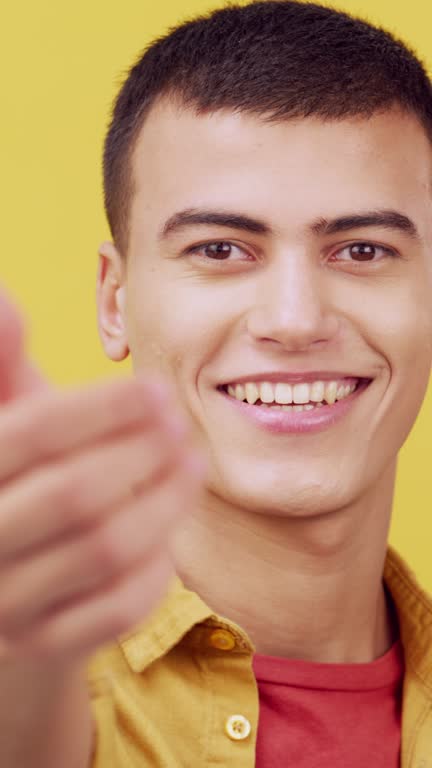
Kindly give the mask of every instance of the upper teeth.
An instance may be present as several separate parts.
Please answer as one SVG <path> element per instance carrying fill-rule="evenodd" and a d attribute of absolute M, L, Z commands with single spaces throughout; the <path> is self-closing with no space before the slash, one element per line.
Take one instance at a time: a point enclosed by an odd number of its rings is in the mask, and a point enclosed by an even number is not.
<path fill-rule="evenodd" d="M 228 386 L 228 393 L 239 400 L 246 400 L 249 404 L 253 404 L 259 399 L 264 403 L 269 404 L 274 402 L 280 404 L 306 404 L 310 402 L 333 404 L 338 400 L 348 396 L 356 388 L 357 382 L 351 383 L 335 380 L 326 382 L 321 381 L 298 383 L 293 385 L 283 382 L 274 383 L 268 382 L 237 384 Z"/>

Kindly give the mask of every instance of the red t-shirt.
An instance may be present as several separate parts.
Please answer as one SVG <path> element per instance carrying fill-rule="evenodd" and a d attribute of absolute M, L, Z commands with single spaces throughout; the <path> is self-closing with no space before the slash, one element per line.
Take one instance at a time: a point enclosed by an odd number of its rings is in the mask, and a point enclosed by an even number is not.
<path fill-rule="evenodd" d="M 259 690 L 260 708 L 256 756 L 256 768 L 356 768 L 400 768 L 401 705 L 404 670 L 404 658 L 402 644 L 398 639 L 385 655 L 371 663 L 349 664 L 328 664 L 293 660 L 254 653 L 253 666 Z"/>

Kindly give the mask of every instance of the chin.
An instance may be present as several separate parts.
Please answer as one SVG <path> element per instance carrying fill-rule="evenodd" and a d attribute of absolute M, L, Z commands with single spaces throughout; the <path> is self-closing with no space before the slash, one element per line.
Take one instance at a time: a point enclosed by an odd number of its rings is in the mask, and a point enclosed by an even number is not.
<path fill-rule="evenodd" d="M 219 498 L 230 505 L 258 514 L 281 517 L 309 518 L 325 515 L 353 504 L 360 494 L 358 488 L 332 484 L 324 477 L 293 477 L 291 473 L 279 473 L 274 475 L 271 481 L 264 477 L 259 472 L 243 474 L 230 472 L 223 472 L 222 478 L 215 478 L 209 482 L 209 490 Z"/>
<path fill-rule="evenodd" d="M 284 455 L 269 456 L 264 447 L 261 456 L 258 452 L 261 445 L 255 443 L 254 452 L 226 451 L 213 450 L 209 456 L 211 467 L 208 482 L 210 492 L 227 503 L 254 513 L 277 516 L 303 518 L 327 515 L 357 505 L 363 498 L 368 506 L 386 481 L 387 468 L 393 477 L 394 465 L 393 459 L 388 467 L 373 459 L 374 453 L 357 444 L 354 451 L 346 450 L 343 455 L 336 456 L 334 451 L 324 451 L 322 446 L 312 451 L 297 451 L 297 456 L 292 449 Z"/>

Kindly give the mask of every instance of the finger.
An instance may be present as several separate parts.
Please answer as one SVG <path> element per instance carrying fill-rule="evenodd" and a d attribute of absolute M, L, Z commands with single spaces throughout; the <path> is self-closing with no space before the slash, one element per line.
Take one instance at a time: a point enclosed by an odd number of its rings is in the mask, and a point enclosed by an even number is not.
<path fill-rule="evenodd" d="M 22 359 L 20 363 L 15 369 L 10 378 L 10 385 L 11 396 L 9 399 L 17 400 L 28 395 L 33 395 L 45 392 L 53 392 L 54 388 L 50 384 L 44 377 L 34 363 L 27 359 Z"/>
<path fill-rule="evenodd" d="M 169 584 L 175 573 L 170 557 L 164 551 L 155 554 L 153 560 L 140 567 L 113 586 L 111 590 L 91 595 L 83 602 L 78 603 L 66 611 L 58 611 L 35 627 L 3 642 L 2 656 L 55 660 L 57 655 L 63 659 L 84 657 L 95 648 L 115 639 L 142 620 L 154 609 L 166 592 Z"/>
<path fill-rule="evenodd" d="M 155 552 L 168 541 L 177 522 L 195 506 L 200 485 L 198 477 L 184 469 L 173 473 L 150 493 L 142 492 L 135 500 L 113 514 L 105 523 L 84 536 L 74 537 L 53 551 L 45 551 L 36 557 L 5 569 L 0 575 L 2 586 L 0 594 L 0 630 L 3 635 L 25 631 L 30 633 L 33 624 L 42 618 L 45 613 L 57 610 L 63 605 L 85 599 L 85 595 L 97 590 L 110 588 L 113 583 L 123 578 L 127 572 L 151 560 Z"/>
<path fill-rule="evenodd" d="M 96 524 L 113 509 L 130 497 L 132 488 L 139 485 L 143 490 L 155 483 L 160 475 L 171 466 L 186 448 L 185 435 L 167 425 L 119 435 L 102 444 L 97 444 L 63 461 L 39 468 L 24 477 L 10 483 L 2 489 L 0 508 L 0 563 L 25 555 L 29 550 L 48 545 L 59 537 L 84 532 Z"/>
<path fill-rule="evenodd" d="M 14 393 L 14 381 L 16 370 L 20 364 L 23 353 L 24 325 L 22 317 L 3 288 L 0 293 L 0 402 L 5 402 L 13 397 Z"/>
<path fill-rule="evenodd" d="M 25 322 L 22 315 L 3 290 L 0 293 L 0 404 L 9 402 L 25 395 L 48 389 L 49 385 L 43 376 L 33 364 L 26 359 L 24 346 L 25 338 Z"/>
<path fill-rule="evenodd" d="M 90 386 L 82 390 L 74 390 L 65 394 L 46 392 L 16 402 L 0 412 L 0 483 L 37 464 L 49 461 L 120 430 L 133 426 L 157 423 L 165 411 L 168 392 L 164 381 L 151 376 L 143 378 L 139 377 Z"/>

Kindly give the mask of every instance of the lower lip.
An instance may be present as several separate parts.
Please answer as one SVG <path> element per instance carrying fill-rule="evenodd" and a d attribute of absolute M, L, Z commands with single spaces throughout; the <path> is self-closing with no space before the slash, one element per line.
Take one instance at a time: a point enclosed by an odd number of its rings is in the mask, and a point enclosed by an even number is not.
<path fill-rule="evenodd" d="M 258 427 L 273 433 L 285 433 L 297 434 L 310 433 L 322 431 L 336 424 L 348 414 L 356 401 L 369 385 L 370 381 L 365 381 L 360 383 L 356 390 L 351 394 L 332 405 L 324 405 L 313 410 L 298 412 L 289 412 L 252 405 L 236 399 L 223 391 L 219 390 L 229 404 L 241 415 L 247 418 Z"/>

